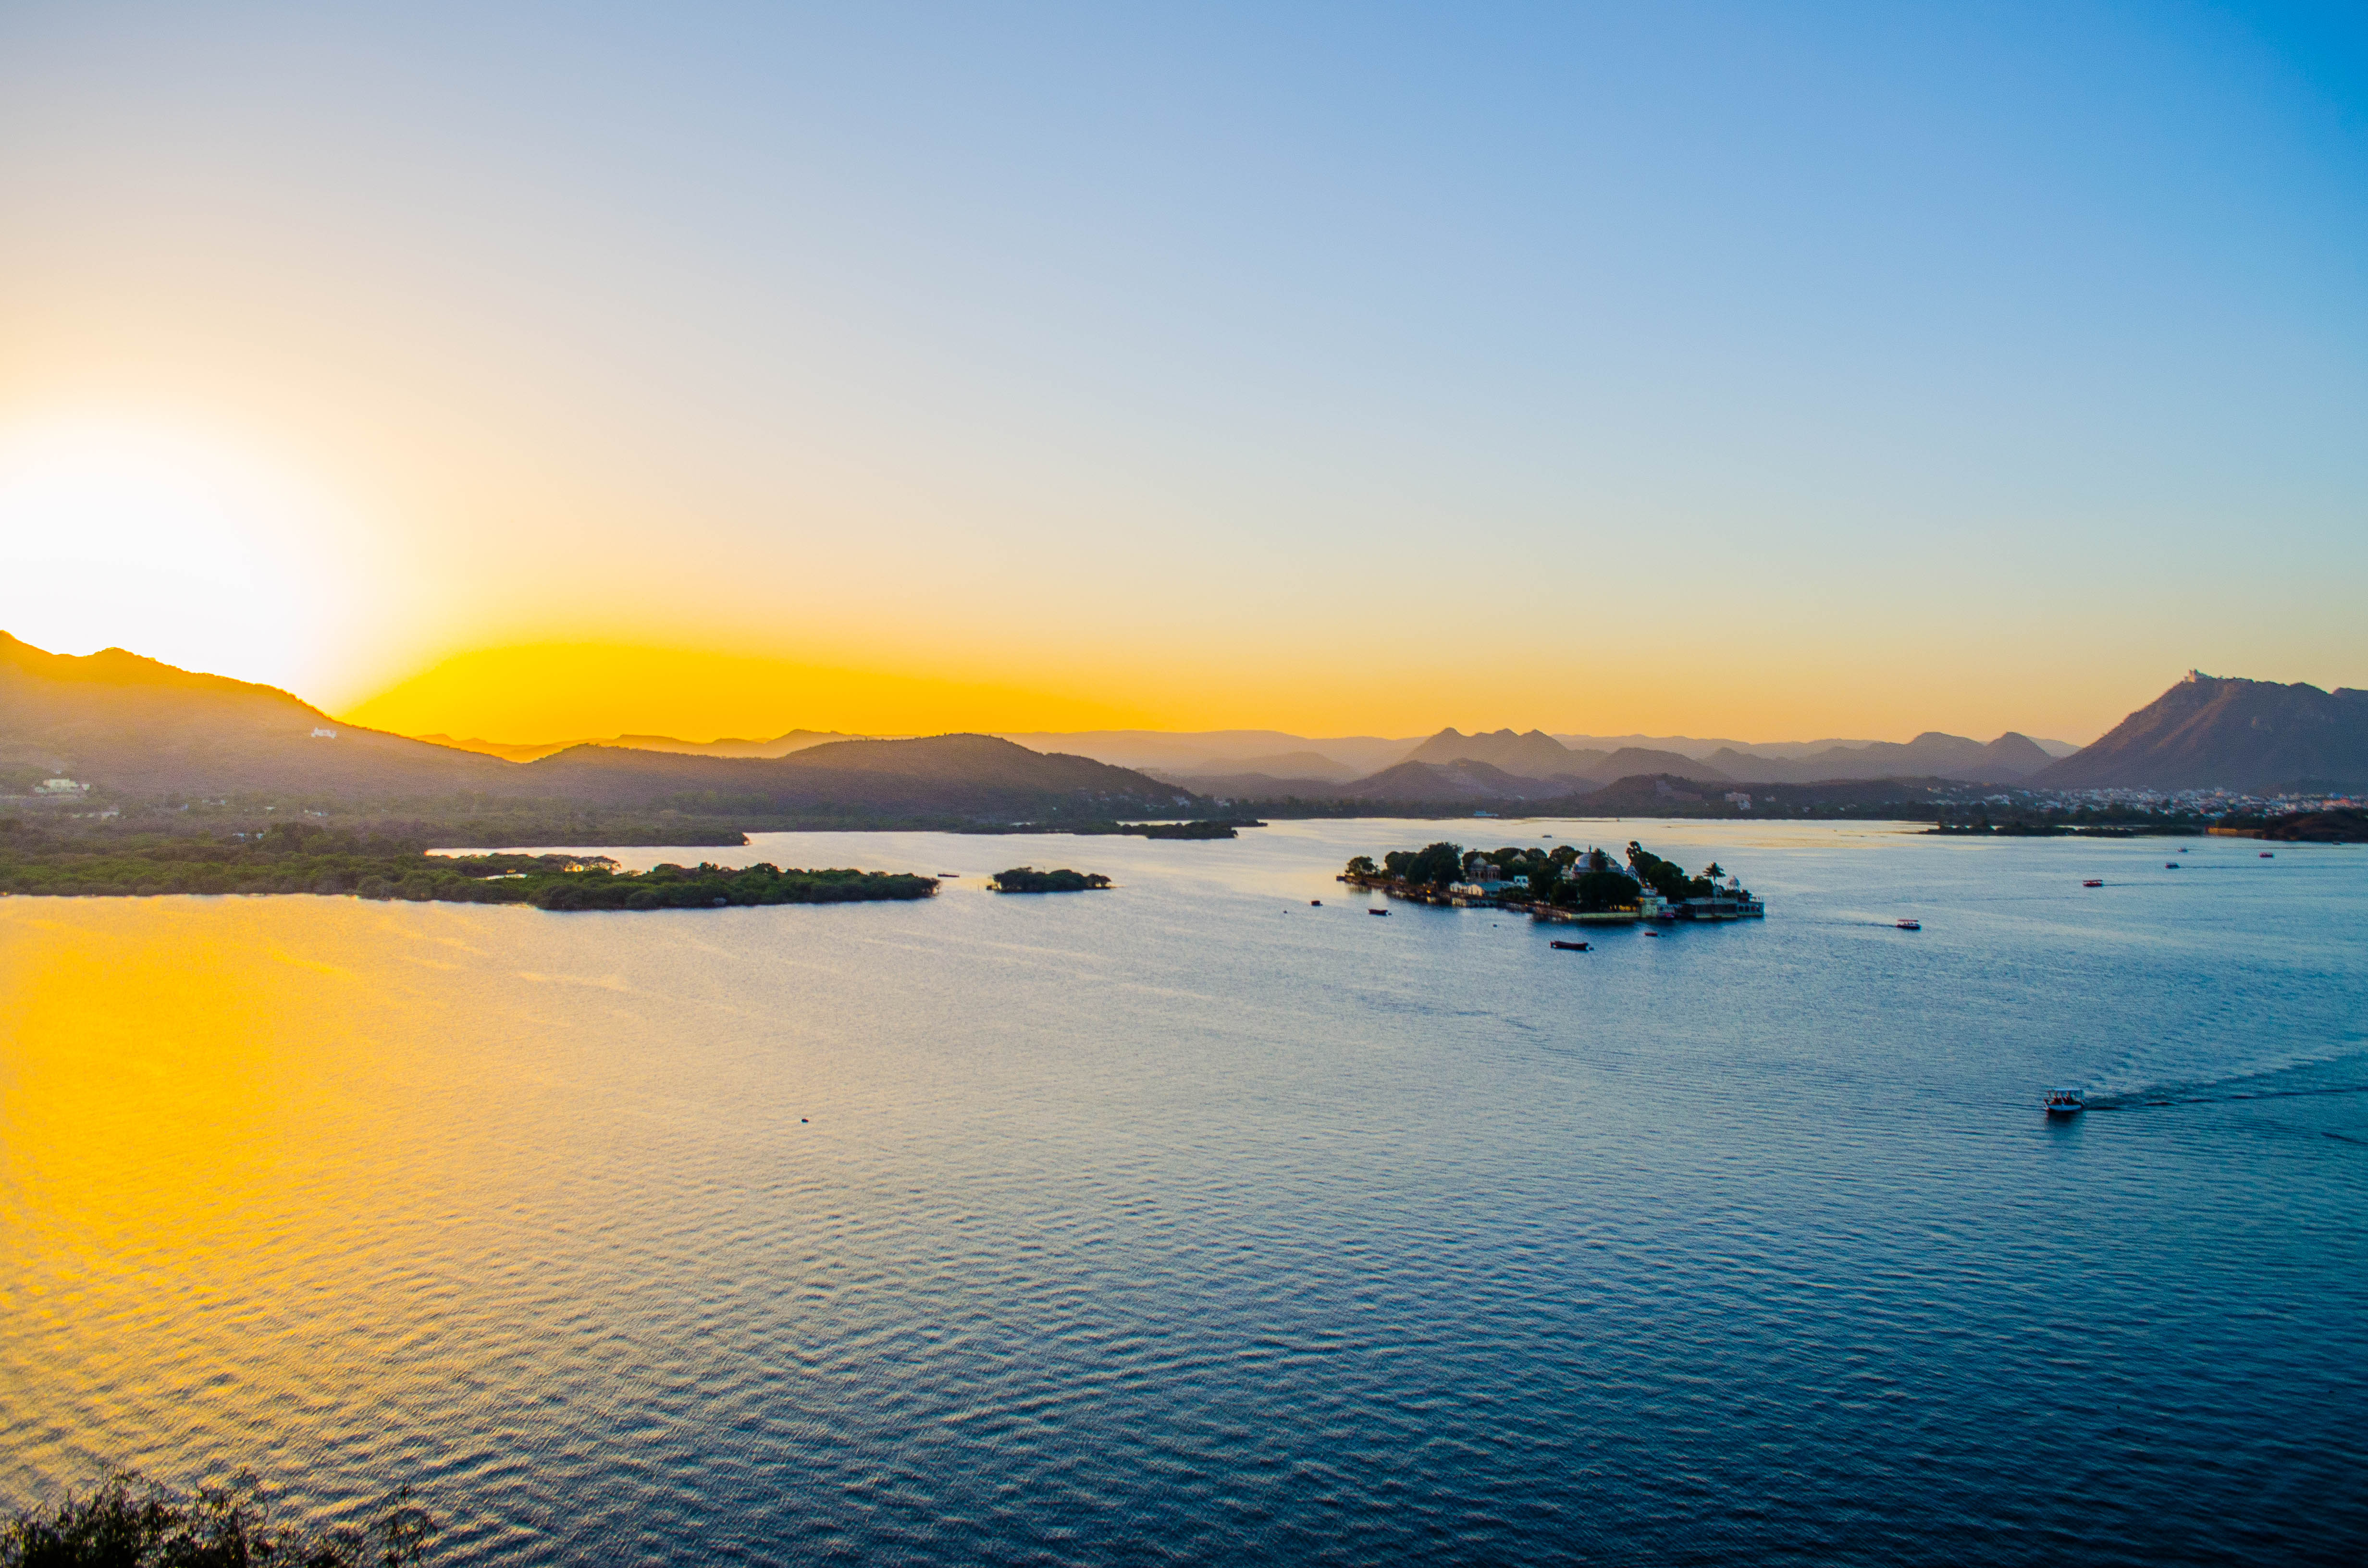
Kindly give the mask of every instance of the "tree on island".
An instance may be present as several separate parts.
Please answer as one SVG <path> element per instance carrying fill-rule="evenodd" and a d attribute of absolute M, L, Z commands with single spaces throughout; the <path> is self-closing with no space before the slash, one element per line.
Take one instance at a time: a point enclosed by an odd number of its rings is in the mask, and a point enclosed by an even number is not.
<path fill-rule="evenodd" d="M 1440 840 L 1429 845 L 1409 858 L 1404 879 L 1414 884 L 1445 887 L 1462 880 L 1463 862 L 1463 846 Z"/>
<path fill-rule="evenodd" d="M 1673 903 L 1692 897 L 1708 897 L 1713 891 L 1709 879 L 1689 877 L 1676 863 L 1662 858 L 1643 848 L 1639 843 L 1632 841 L 1628 846 L 1628 859 L 1639 881 Z"/>
<path fill-rule="evenodd" d="M 1351 877 L 1372 877 L 1377 875 L 1379 869 L 1370 856 L 1359 855 L 1349 858 L 1345 869 L 1346 874 Z"/>
<path fill-rule="evenodd" d="M 1081 873 L 1066 868 L 1042 872 L 1030 867 L 1019 867 L 998 872 L 989 881 L 988 887 L 995 892 L 1008 893 L 1034 893 L 1102 890 L 1112 885 L 1110 878 L 1101 874 Z"/>

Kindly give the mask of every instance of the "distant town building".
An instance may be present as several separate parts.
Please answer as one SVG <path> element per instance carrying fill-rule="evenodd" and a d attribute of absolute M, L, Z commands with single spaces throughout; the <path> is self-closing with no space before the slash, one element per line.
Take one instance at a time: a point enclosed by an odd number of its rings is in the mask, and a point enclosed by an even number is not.
<path fill-rule="evenodd" d="M 64 778 L 51 778 L 36 786 L 33 792 L 37 795 L 60 797 L 68 796 L 78 796 L 87 793 L 89 785 Z"/>
<path fill-rule="evenodd" d="M 1725 794 L 1725 800 L 1741 810 L 1748 811 L 1751 808 L 1751 796 L 1747 792 L 1730 791 Z"/>

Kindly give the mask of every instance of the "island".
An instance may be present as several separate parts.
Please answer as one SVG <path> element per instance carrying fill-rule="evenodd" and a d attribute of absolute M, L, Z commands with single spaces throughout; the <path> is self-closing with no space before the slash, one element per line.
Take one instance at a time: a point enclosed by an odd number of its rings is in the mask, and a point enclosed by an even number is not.
<path fill-rule="evenodd" d="M 1716 921 L 1764 917 L 1766 906 L 1714 861 L 1695 876 L 1631 841 L 1623 863 L 1600 848 L 1580 849 L 1572 845 L 1470 850 L 1442 840 L 1417 850 L 1391 851 L 1377 864 L 1369 855 L 1352 858 L 1337 880 L 1408 901 L 1457 907 L 1483 907 L 1526 913 L 1540 922 L 1600 924 L 1686 920 Z"/>
<path fill-rule="evenodd" d="M 937 893 L 939 880 L 910 873 L 783 869 L 766 863 L 742 868 L 663 864 L 641 873 L 622 871 L 609 857 L 524 854 L 432 855 L 421 845 L 290 823 L 248 835 L 87 835 L 43 831 L 0 820 L 0 895 L 115 896 L 296 893 L 416 902 L 520 903 L 549 911 L 650 910 L 922 899 Z"/>
<path fill-rule="evenodd" d="M 1110 878 L 1099 874 L 1082 873 L 1067 869 L 1041 871 L 1028 866 L 998 871 L 987 883 L 989 890 L 1000 893 L 1039 893 L 1104 890 L 1112 886 Z"/>
<path fill-rule="evenodd" d="M 1267 826 L 1265 822 L 1252 819 L 1216 819 L 1182 822 L 1082 822 L 1069 824 L 1038 823 L 975 824 L 952 829 L 960 834 L 982 835 L 1130 835 L 1166 840 L 1217 840 L 1236 838 L 1240 828 Z"/>

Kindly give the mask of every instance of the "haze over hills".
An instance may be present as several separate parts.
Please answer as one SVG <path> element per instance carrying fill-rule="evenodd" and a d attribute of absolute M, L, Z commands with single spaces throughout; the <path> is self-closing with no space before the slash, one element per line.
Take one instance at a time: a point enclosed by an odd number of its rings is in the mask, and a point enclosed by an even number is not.
<path fill-rule="evenodd" d="M 2030 780 L 2041 788 L 2229 789 L 2258 793 L 2359 789 L 2368 785 L 2368 691 L 2343 687 L 2331 693 L 2304 683 L 2283 684 L 2191 674 L 2082 752 L 2052 764 Z"/>
<path fill-rule="evenodd" d="M 1265 772 L 1294 773 L 1302 777 L 1357 778 L 1405 760 L 1422 737 L 1395 739 L 1372 736 L 1312 738 L 1269 730 L 1229 730 L 1197 732 L 1116 731 L 1003 733 L 1001 737 L 1036 750 L 1066 752 L 1147 772 L 1190 775 Z M 1312 754 L 1330 765 L 1315 772 L 1265 766 L 1278 757 L 1293 754 Z"/>
<path fill-rule="evenodd" d="M 1988 743 L 1931 732 L 1903 744 L 1875 742 L 1783 759 L 1724 744 L 1707 759 L 1656 747 L 1572 748 L 1540 730 L 1465 734 L 1451 728 L 1417 741 L 1351 736 L 1313 744 L 1272 731 L 1099 733 L 1118 748 L 1227 766 L 1230 773 L 1135 769 L 1088 755 L 1038 751 L 1004 737 L 962 734 L 883 740 L 795 730 L 768 741 L 686 742 L 647 734 L 550 751 L 475 742 L 482 751 L 350 726 L 279 688 L 180 669 L 115 648 L 84 657 L 53 655 L 0 631 L 0 792 L 23 790 L 52 773 L 152 801 L 277 791 L 355 801 L 432 797 L 559 801 L 743 813 L 931 812 L 1024 820 L 1044 813 L 1167 814 L 1205 809 L 1209 799 L 1514 802 L 1569 799 L 1640 778 L 1763 788 L 1879 779 L 2033 785 L 2038 788 L 2227 789 L 2253 792 L 2351 790 L 2368 782 L 2368 692 L 2192 676 L 2082 753 L 2054 761 L 2038 743 L 2012 732 Z M 1360 773 L 1339 754 L 1390 759 Z"/>
<path fill-rule="evenodd" d="M 2025 779 L 2050 765 L 2054 758 L 2028 737 L 2012 732 L 1987 744 L 1929 731 L 1906 744 L 1873 743 L 1858 747 L 1834 747 L 1792 760 L 1745 755 L 1726 747 L 1708 759 L 1728 778 L 1742 782 L 1777 783 L 1895 777 L 1934 777 L 1975 782 L 2011 783 Z"/>
<path fill-rule="evenodd" d="M 84 657 L 51 654 L 0 631 L 0 761 L 19 789 L 51 771 L 136 795 L 316 790 L 336 793 L 409 794 L 500 789 L 512 765 L 398 735 L 348 726 L 280 688 L 184 670 L 113 647 Z"/>
<path fill-rule="evenodd" d="M 524 763 L 347 725 L 280 689 L 184 670 L 117 649 L 80 657 L 51 654 L 0 632 L 0 767 L 14 790 L 56 774 L 91 786 L 104 797 L 170 802 L 252 794 L 349 803 L 450 800 L 544 801 L 750 815 L 929 813 L 983 818 L 1169 813 L 1201 803 L 1189 792 L 1087 757 L 1044 755 L 985 735 L 822 741 L 777 756 L 735 757 L 632 747 L 578 745 Z"/>
<path fill-rule="evenodd" d="M 796 751 L 838 740 L 884 738 L 797 729 L 768 740 L 721 739 L 710 742 L 695 742 L 665 735 L 634 734 L 542 743 L 510 743 L 473 737 L 459 738 L 434 733 L 418 734 L 416 739 L 448 747 L 497 756 L 512 762 L 529 762 L 581 745 L 702 756 L 751 758 L 776 758 Z"/>
<path fill-rule="evenodd" d="M 2015 782 L 2077 748 L 2010 733 L 1987 744 L 1930 731 L 1908 743 L 1748 743 L 1679 738 L 1557 736 L 1537 730 L 1464 733 L 1452 727 L 1417 741 L 1298 741 L 1297 750 L 1247 756 L 1223 749 L 1245 732 L 1219 732 L 1210 736 L 1123 732 L 1058 737 L 1078 752 L 1128 764 L 1202 793 L 1240 797 L 1361 794 L 1367 780 L 1404 761 L 1435 765 L 1459 761 L 1479 762 L 1522 779 L 1565 781 L 1577 790 L 1634 775 L 1667 772 L 1709 781 L 1796 782 L 1900 776 L 1929 776 L 1993 782 Z M 1361 775 L 1338 755 L 1344 750 L 1362 758 L 1384 757 Z M 1373 787 L 1393 797 L 1413 775 L 1395 775 Z M 1250 732 L 1269 743 L 1299 740 L 1275 732 Z"/>

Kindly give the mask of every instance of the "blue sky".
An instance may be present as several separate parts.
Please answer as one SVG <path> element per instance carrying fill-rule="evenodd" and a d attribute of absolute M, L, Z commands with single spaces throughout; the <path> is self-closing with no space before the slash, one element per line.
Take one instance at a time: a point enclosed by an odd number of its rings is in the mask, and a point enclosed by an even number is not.
<path fill-rule="evenodd" d="M 1734 733 L 2098 732 L 2185 669 L 2367 685 L 2368 12 L 2157 6 L 1086 8 L 22 7 L 0 20 L 0 198 L 23 225 L 0 270 L 0 418 L 198 429 L 303 474 L 356 543 L 323 553 L 318 580 L 360 602 L 340 629 L 290 631 L 290 667 L 355 699 L 455 651 L 570 638 L 759 653 L 832 666 L 990 681 L 1152 722 L 1414 731 L 1444 723 Z M 1434 635 L 1376 645 L 1373 615 L 1416 605 Z M 927 604 L 926 624 L 883 625 L 882 603 Z"/>

